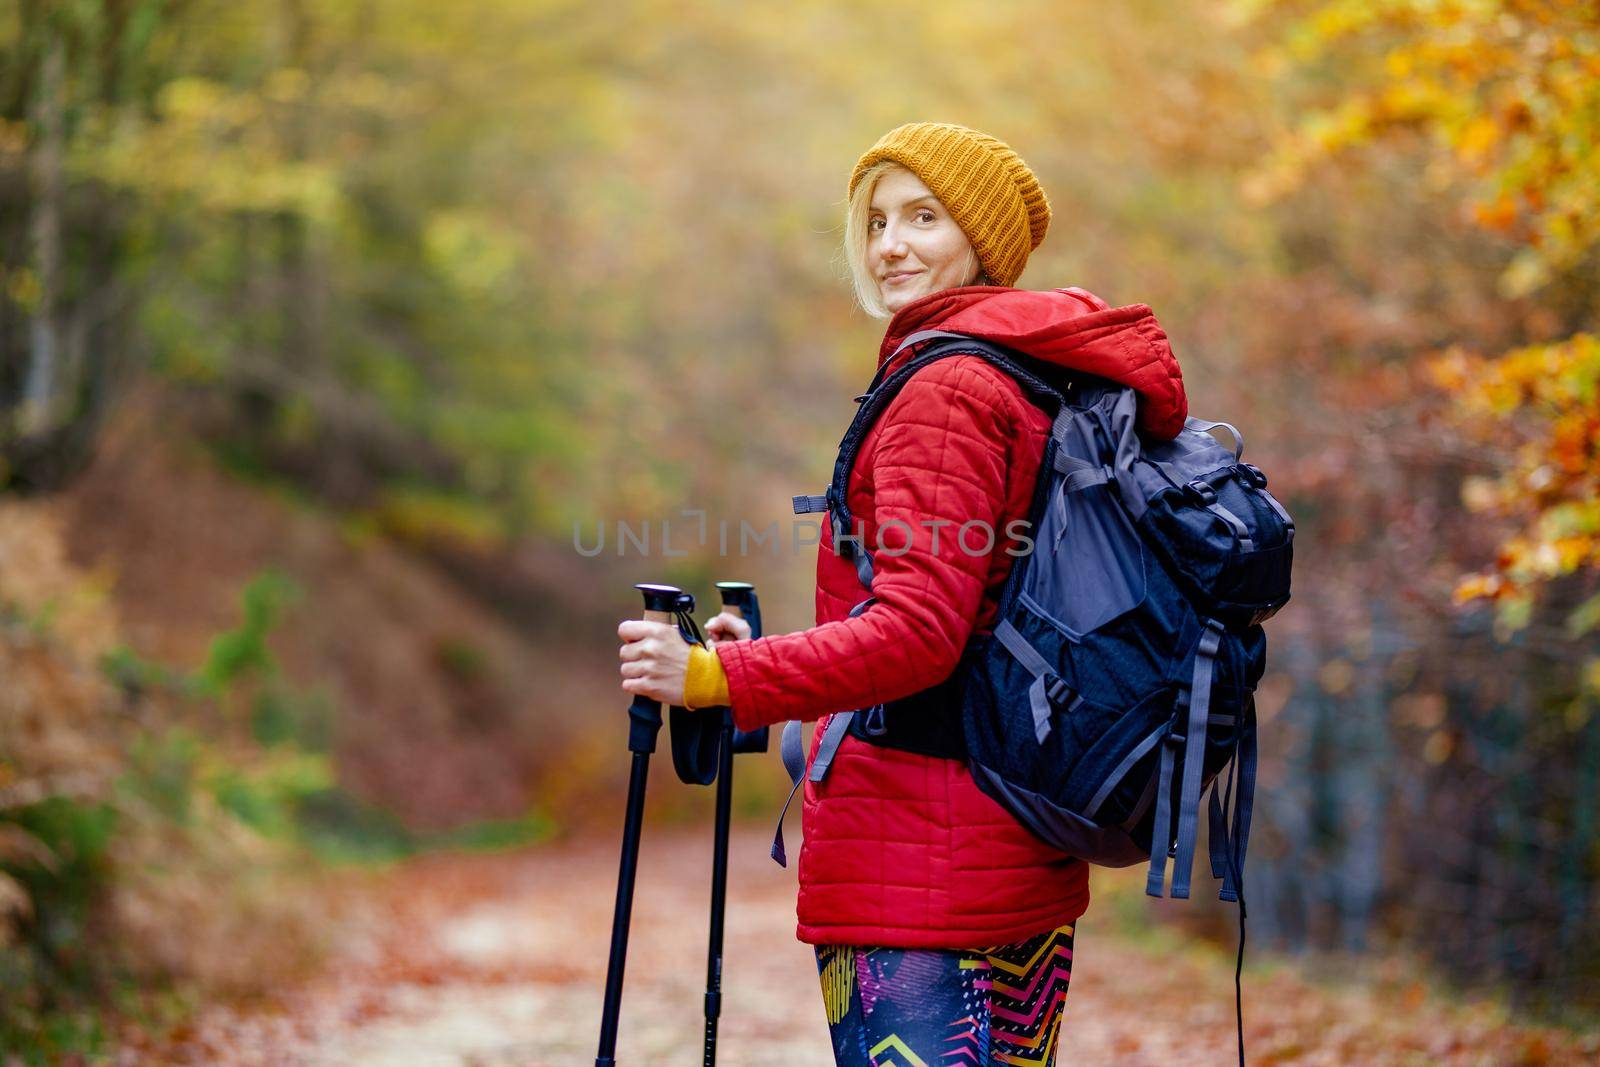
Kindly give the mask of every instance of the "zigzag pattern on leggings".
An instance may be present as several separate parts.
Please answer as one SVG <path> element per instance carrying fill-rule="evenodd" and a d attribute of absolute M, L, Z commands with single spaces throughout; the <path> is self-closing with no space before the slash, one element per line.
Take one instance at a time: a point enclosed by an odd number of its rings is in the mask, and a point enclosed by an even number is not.
<path fill-rule="evenodd" d="M 981 950 L 924 950 L 842 945 L 816 946 L 818 971 L 836 1064 L 852 1067 L 986 1067 L 991 1064 L 1053 1067 L 1059 1044 L 1059 1031 L 1071 969 L 1073 926 L 1067 925 L 1018 943 Z"/>
<path fill-rule="evenodd" d="M 1067 925 L 1020 943 L 985 950 L 985 956 L 990 966 L 991 1041 L 993 1062 L 1016 1065 L 1043 1065 L 1053 1063 L 1070 979 L 1074 926 Z"/>

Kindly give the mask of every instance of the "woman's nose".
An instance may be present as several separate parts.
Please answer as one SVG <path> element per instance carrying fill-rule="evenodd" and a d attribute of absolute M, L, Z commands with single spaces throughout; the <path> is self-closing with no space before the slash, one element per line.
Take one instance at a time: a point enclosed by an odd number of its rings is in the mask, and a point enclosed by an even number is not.
<path fill-rule="evenodd" d="M 905 242 L 896 231 L 886 228 L 879 236 L 879 252 L 885 258 L 900 258 L 907 254 L 908 250 Z"/>

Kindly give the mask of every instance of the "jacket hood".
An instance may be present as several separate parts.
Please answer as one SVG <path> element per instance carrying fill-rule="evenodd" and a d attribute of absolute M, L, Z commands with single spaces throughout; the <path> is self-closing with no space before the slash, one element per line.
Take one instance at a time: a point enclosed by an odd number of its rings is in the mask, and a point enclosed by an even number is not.
<path fill-rule="evenodd" d="M 1139 430 L 1162 440 L 1175 437 L 1184 425 L 1188 405 L 1181 372 L 1164 332 L 1147 304 L 1112 307 L 1093 294 L 1076 287 L 1037 291 L 995 286 L 966 286 L 931 293 L 900 309 L 889 322 L 877 361 L 882 368 L 906 336 L 921 330 L 938 329 L 970 334 L 1021 351 L 1036 358 L 1133 387 L 1138 396 Z M 909 348 L 893 359 L 887 375 L 914 355 Z"/>

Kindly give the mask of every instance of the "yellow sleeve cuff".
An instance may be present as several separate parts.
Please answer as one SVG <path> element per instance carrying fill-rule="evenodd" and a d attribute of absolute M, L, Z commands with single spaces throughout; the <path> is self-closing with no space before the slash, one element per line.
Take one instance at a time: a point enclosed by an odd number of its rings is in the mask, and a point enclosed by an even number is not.
<path fill-rule="evenodd" d="M 728 705 L 730 699 L 728 681 L 719 658 L 713 650 L 703 646 L 695 645 L 691 647 L 685 683 L 684 707 L 693 709 Z"/>

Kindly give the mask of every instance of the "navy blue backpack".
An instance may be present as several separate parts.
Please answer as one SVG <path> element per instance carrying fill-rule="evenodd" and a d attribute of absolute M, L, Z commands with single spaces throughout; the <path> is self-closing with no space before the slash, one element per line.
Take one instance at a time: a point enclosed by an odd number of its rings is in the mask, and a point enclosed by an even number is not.
<path fill-rule="evenodd" d="M 951 678 L 931 689 L 888 704 L 832 716 L 810 770 L 813 781 L 823 780 L 846 732 L 865 741 L 965 761 L 978 785 L 1046 843 L 1092 863 L 1120 868 L 1149 860 L 1146 893 L 1162 897 L 1168 859 L 1174 859 L 1170 896 L 1188 898 L 1203 795 L 1209 787 L 1209 852 L 1221 899 L 1239 902 L 1243 943 L 1243 869 L 1256 772 L 1255 687 L 1264 670 L 1264 622 L 1288 602 L 1294 526 L 1258 468 L 1242 461 L 1243 440 L 1233 426 L 1194 419 L 1171 441 L 1147 440 L 1136 431 L 1136 392 L 1106 379 L 1072 372 L 977 338 L 932 329 L 911 335 L 902 345 L 925 345 L 905 366 L 871 386 L 845 435 L 827 494 L 794 498 L 796 513 L 829 511 L 838 550 L 850 556 L 870 593 L 872 553 L 844 534 L 852 529 L 846 494 L 848 476 L 865 433 L 909 378 L 930 362 L 960 354 L 978 355 L 1009 373 L 1053 419 L 1029 515 L 1032 550 L 1016 559 L 1001 596 L 994 633 L 973 636 Z M 784 759 L 797 783 L 806 770 L 797 722 L 785 728 Z M 1221 428 L 1232 438 L 1226 448 L 1210 431 Z M 850 614 L 861 614 L 873 601 L 869 595 Z"/>

